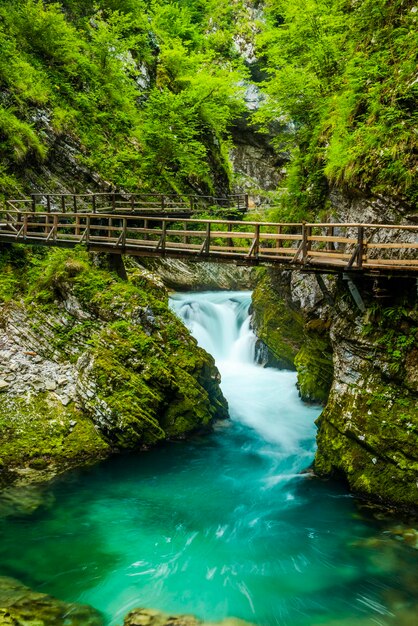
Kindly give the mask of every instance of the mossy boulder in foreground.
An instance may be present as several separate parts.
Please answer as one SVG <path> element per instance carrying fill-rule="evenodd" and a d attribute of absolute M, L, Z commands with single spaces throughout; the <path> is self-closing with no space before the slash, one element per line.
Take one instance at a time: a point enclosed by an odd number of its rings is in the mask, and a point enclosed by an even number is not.
<path fill-rule="evenodd" d="M 0 577 L 0 626 L 104 626 L 104 621 L 101 615 L 96 610 L 89 606 L 62 602 L 46 594 L 33 591 L 16 580 L 5 577 Z"/>
<path fill-rule="evenodd" d="M 32 252 L 15 250 L 3 255 L 3 276 L 7 276 L 0 313 L 0 481 L 6 482 L 17 473 L 26 480 L 29 474 L 60 470 L 82 463 L 90 462 L 121 449 L 140 449 L 170 438 L 178 438 L 210 424 L 214 419 L 227 417 L 227 406 L 219 387 L 219 375 L 212 357 L 199 347 L 188 331 L 169 308 L 165 288 L 146 272 L 137 268 L 132 271 L 128 281 L 123 281 L 84 251 L 66 251 Z"/>

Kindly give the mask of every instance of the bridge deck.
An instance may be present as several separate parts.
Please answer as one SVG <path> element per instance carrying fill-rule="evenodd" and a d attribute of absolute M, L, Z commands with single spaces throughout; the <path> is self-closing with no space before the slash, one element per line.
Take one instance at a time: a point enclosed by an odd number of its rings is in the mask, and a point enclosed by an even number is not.
<path fill-rule="evenodd" d="M 0 241 L 62 247 L 72 247 L 82 244 L 91 250 L 150 257 L 167 256 L 205 260 L 231 261 L 244 264 L 273 264 L 307 271 L 330 272 L 355 271 L 369 273 L 418 275 L 418 226 L 378 224 L 304 223 L 283 223 L 171 217 L 151 215 L 108 213 L 20 211 L 13 209 L 0 212 Z"/>

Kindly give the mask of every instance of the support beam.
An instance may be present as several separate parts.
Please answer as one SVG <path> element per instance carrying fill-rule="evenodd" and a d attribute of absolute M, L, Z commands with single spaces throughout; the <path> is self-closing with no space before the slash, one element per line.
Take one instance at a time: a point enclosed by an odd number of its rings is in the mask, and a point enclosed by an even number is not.
<path fill-rule="evenodd" d="M 349 274 L 343 272 L 343 280 L 347 281 L 348 288 L 357 307 L 361 313 L 365 313 L 366 307 L 359 291 L 356 285 Z"/>

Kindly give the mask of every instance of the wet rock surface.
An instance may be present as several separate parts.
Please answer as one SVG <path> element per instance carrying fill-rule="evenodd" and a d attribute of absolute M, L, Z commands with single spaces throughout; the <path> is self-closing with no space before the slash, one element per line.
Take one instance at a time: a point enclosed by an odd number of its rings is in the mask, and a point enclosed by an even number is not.
<path fill-rule="evenodd" d="M 148 268 L 156 272 L 168 288 L 179 291 L 201 291 L 218 289 L 231 290 L 252 289 L 256 281 L 256 272 L 253 268 L 231 264 L 224 264 L 212 262 L 194 262 L 168 258 L 164 259 L 148 259 L 141 262 Z"/>
<path fill-rule="evenodd" d="M 96 610 L 89 606 L 62 602 L 44 593 L 37 593 L 13 578 L 0 577 L 0 626 L 104 626 L 104 621 L 101 615 Z"/>
<path fill-rule="evenodd" d="M 234 618 L 228 618 L 219 622 L 205 622 L 192 615 L 174 615 L 161 612 L 157 610 L 144 608 L 138 608 L 132 610 L 126 617 L 123 626 L 252 626 L 249 622 Z"/>

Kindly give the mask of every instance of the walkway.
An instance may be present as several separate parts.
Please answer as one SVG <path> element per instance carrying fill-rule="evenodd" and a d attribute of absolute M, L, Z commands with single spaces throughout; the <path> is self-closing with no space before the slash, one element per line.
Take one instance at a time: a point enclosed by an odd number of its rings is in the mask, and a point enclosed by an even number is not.
<path fill-rule="evenodd" d="M 115 212 L 69 212 L 68 207 L 63 211 L 33 211 L 10 204 L 0 214 L 0 242 L 65 247 L 83 245 L 93 251 L 151 257 L 168 256 L 173 257 L 226 262 L 231 261 L 241 264 L 272 264 L 288 268 L 321 273 L 346 271 L 390 275 L 418 275 L 418 226 L 385 224 L 329 223 L 289 223 L 257 222 L 217 219 L 184 218 L 141 214 L 137 210 L 121 214 L 115 207 Z"/>

